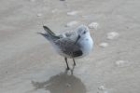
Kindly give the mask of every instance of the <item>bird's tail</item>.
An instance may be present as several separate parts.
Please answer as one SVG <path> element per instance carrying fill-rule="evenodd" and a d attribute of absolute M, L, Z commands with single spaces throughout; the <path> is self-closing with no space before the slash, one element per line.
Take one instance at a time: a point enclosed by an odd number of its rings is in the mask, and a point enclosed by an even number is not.
<path fill-rule="evenodd" d="M 38 33 L 40 34 L 46 38 L 46 39 L 51 40 L 55 40 L 60 38 L 54 34 L 56 33 L 53 33 L 47 26 L 43 26 L 43 27 L 46 32 L 47 33 Z"/>

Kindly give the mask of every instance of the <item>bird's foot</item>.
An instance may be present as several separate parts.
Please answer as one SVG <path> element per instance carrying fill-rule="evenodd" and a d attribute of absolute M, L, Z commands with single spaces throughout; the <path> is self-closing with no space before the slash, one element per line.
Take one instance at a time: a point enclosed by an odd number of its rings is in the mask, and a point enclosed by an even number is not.
<path fill-rule="evenodd" d="M 67 66 L 66 70 L 70 70 L 69 66 L 68 68 Z"/>

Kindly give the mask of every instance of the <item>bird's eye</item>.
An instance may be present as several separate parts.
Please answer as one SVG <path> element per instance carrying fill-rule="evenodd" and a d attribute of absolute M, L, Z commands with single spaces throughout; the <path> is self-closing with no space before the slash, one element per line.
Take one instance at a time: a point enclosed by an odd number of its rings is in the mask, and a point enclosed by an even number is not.
<path fill-rule="evenodd" d="M 82 33 L 85 34 L 87 32 L 85 31 Z"/>

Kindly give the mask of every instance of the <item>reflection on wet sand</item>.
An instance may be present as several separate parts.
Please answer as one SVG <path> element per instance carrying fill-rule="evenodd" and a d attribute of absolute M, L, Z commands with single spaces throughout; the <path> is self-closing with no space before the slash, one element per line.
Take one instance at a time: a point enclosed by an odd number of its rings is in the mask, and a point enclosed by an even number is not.
<path fill-rule="evenodd" d="M 39 89 L 45 89 L 46 91 L 50 91 L 50 93 L 86 93 L 86 90 L 85 86 L 80 79 L 74 76 L 73 73 L 70 75 L 68 75 L 68 71 L 64 71 L 66 72 L 63 72 L 54 76 L 51 77 L 48 81 L 40 82 L 32 81 L 32 85 L 34 86 L 36 90 Z"/>

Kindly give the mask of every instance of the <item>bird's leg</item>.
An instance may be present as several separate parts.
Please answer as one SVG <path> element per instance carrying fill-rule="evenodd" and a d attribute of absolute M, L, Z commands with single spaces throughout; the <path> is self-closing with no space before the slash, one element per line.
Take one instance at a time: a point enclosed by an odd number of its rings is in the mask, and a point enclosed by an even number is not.
<path fill-rule="evenodd" d="M 67 70 L 69 70 L 70 69 L 67 61 L 67 58 L 65 56 L 66 67 L 67 65 Z"/>
<path fill-rule="evenodd" d="M 76 66 L 76 63 L 74 57 L 73 60 L 74 64 L 72 65 Z"/>

